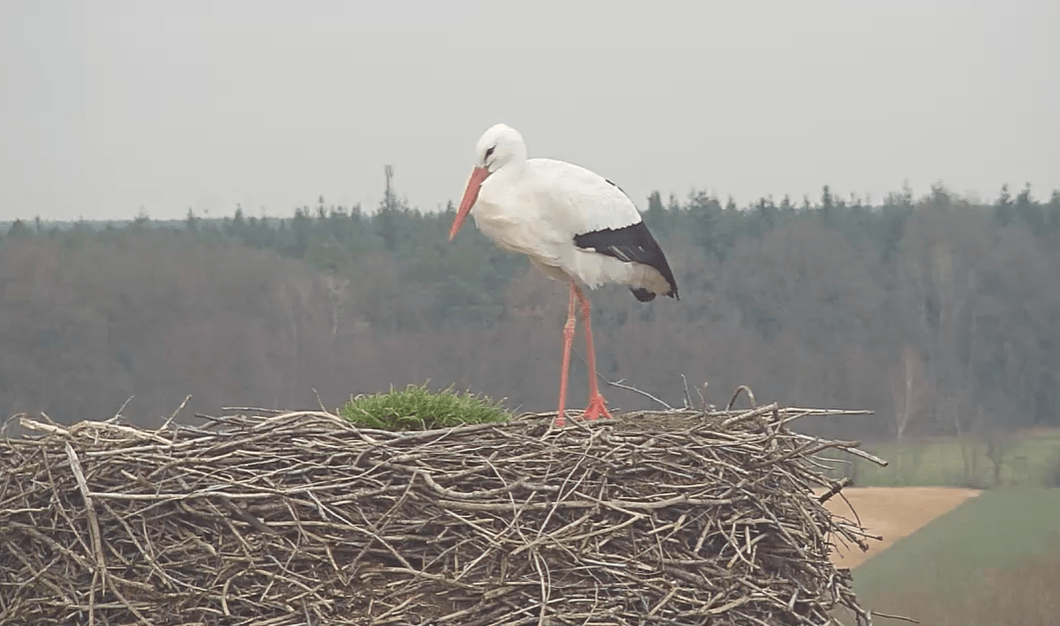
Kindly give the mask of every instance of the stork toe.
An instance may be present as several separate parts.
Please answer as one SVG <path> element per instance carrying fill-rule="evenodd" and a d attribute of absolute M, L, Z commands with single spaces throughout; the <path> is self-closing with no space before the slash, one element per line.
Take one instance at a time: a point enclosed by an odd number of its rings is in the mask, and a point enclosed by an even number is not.
<path fill-rule="evenodd" d="M 597 394 L 590 398 L 589 406 L 586 409 L 582 417 L 585 419 L 594 420 L 600 417 L 611 418 L 613 417 L 607 409 L 605 401 L 601 394 Z"/>

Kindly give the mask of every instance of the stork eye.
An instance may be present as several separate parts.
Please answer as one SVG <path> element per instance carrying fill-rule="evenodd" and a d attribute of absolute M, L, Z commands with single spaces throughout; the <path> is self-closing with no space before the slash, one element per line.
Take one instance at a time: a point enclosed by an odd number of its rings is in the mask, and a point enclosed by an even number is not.
<path fill-rule="evenodd" d="M 485 158 L 488 159 L 493 153 L 496 147 L 497 146 L 493 146 L 489 148 L 488 148 L 485 154 Z"/>

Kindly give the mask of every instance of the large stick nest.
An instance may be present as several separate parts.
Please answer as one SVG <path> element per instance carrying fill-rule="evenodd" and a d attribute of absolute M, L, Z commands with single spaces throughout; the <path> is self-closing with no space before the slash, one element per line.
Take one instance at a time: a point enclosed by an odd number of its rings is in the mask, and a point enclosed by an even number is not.
<path fill-rule="evenodd" d="M 0 442 L 0 624 L 385 624 L 486 625 L 551 624 L 829 624 L 842 606 L 864 624 L 872 621 L 851 592 L 851 575 L 828 561 L 834 543 L 864 545 L 865 529 L 829 513 L 820 502 L 844 486 L 826 479 L 816 455 L 827 448 L 853 450 L 857 443 L 828 441 L 793 433 L 784 424 L 801 416 L 825 412 L 769 406 L 742 411 L 637 413 L 555 429 L 549 415 L 525 415 L 509 423 L 407 433 L 359 429 L 324 411 L 212 417 L 206 427 L 168 423 L 158 430 L 145 430 L 110 421 L 63 425 L 21 417 L 31 435 Z M 812 486 L 829 490 L 815 497 Z"/>

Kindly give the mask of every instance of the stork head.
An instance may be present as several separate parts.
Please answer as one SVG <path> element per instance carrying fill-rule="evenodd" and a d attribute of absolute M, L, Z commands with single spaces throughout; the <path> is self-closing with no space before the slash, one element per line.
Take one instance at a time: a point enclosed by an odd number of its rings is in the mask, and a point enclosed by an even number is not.
<path fill-rule="evenodd" d="M 524 162 L 526 158 L 526 146 L 519 132 L 505 124 L 499 123 L 490 128 L 481 136 L 476 145 L 476 155 L 475 166 L 470 176 L 459 208 L 450 232 L 449 239 L 452 240 L 466 219 L 477 199 L 481 185 L 489 176 L 505 166 Z"/>
<path fill-rule="evenodd" d="M 492 173 L 510 163 L 526 160 L 526 146 L 520 133 L 507 125 L 500 123 L 490 128 L 481 136 L 476 145 L 476 168 L 485 168 L 488 173 Z"/>

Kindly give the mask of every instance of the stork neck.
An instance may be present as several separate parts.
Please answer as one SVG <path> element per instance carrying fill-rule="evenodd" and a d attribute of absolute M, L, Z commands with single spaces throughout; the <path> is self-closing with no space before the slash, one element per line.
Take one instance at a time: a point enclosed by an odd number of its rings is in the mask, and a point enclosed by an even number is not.
<path fill-rule="evenodd" d="M 496 179 L 510 185 L 521 179 L 525 171 L 526 159 L 522 159 L 516 158 L 502 166 L 490 175 L 490 180 Z"/>

